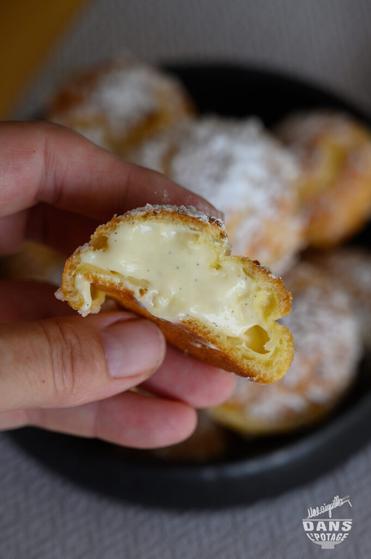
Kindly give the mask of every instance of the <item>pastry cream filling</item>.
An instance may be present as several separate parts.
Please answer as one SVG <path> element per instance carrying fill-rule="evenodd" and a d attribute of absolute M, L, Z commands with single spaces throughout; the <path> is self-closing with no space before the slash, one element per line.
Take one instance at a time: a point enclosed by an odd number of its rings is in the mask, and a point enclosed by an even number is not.
<path fill-rule="evenodd" d="M 180 322 L 189 318 L 193 318 L 208 322 L 223 335 L 241 338 L 255 351 L 263 353 L 269 350 L 269 339 L 264 327 L 264 311 L 269 305 L 269 295 L 257 289 L 255 282 L 245 273 L 242 264 L 235 258 L 223 255 L 223 248 L 215 242 L 216 246 L 196 230 L 190 230 L 189 227 L 154 221 L 130 223 L 123 222 L 108 236 L 103 248 L 91 248 L 81 252 L 81 262 L 112 273 L 112 280 L 117 279 L 118 283 L 124 282 L 125 286 L 133 291 L 138 301 L 156 317 L 174 322 Z M 77 273 L 75 284 L 84 301 L 83 313 L 89 312 L 92 299 L 89 281 L 84 278 L 83 273 Z"/>

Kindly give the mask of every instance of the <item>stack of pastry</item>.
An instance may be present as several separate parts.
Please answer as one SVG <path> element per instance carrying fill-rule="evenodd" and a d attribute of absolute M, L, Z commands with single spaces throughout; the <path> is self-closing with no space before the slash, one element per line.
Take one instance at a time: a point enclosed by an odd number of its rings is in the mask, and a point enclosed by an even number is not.
<path fill-rule="evenodd" d="M 271 435 L 293 431 L 315 423 L 332 411 L 348 392 L 356 376 L 358 363 L 364 350 L 370 349 L 371 304 L 371 258 L 369 252 L 352 247 L 336 248 L 364 226 L 371 213 L 371 136 L 366 127 L 347 115 L 324 111 L 315 111 L 306 113 L 290 115 L 276 129 L 277 136 L 295 156 L 299 167 L 298 181 L 299 209 L 304 225 L 304 248 L 309 249 L 300 255 L 300 261 L 285 273 L 285 280 L 294 297 L 293 312 L 284 321 L 292 330 L 295 342 L 295 355 L 292 365 L 283 379 L 267 387 L 239 381 L 232 399 L 210 412 L 215 420 L 247 436 Z"/>
<path fill-rule="evenodd" d="M 286 272 L 284 278 L 292 292 L 294 300 L 293 311 L 285 321 L 293 332 L 295 343 L 295 355 L 292 365 L 284 378 L 267 387 L 238 381 L 236 391 L 228 402 L 211 411 L 215 420 L 247 436 L 272 435 L 292 431 L 316 423 L 332 411 L 348 392 L 356 376 L 358 363 L 364 350 L 370 348 L 371 304 L 371 260 L 369 252 L 352 247 L 336 248 L 363 227 L 371 214 L 371 136 L 366 127 L 347 115 L 324 111 L 314 111 L 308 113 L 289 115 L 276 129 L 276 134 L 296 158 L 299 168 L 297 184 L 299 199 L 299 210 L 304 223 L 303 248 L 310 249 L 301 254 L 299 262 Z"/>
<path fill-rule="evenodd" d="M 59 90 L 51 103 L 49 117 L 53 121 L 70 127 L 121 156 L 144 166 L 156 169 L 168 175 L 176 181 L 206 198 L 224 211 L 227 228 L 234 253 L 256 259 L 280 274 L 292 264 L 295 255 L 303 244 L 303 219 L 298 210 L 299 202 L 296 180 L 299 171 L 295 156 L 268 133 L 257 119 L 233 120 L 214 117 L 196 117 L 190 97 L 176 79 L 160 71 L 130 59 L 121 59 L 79 74 Z"/>
<path fill-rule="evenodd" d="M 75 77 L 58 91 L 50 106 L 50 119 L 73 128 L 90 139 L 128 160 L 157 170 L 207 199 L 223 213 L 233 255 L 244 256 L 235 270 L 225 259 L 229 249 L 220 240 L 224 234 L 214 220 L 205 227 L 206 217 L 195 216 L 189 209 L 149 208 L 112 222 L 93 236 L 89 248 L 76 253 L 68 262 L 60 295 L 83 314 L 99 309 L 106 295 L 158 322 L 172 343 L 198 356 L 258 381 L 270 382 L 279 378 L 287 368 L 291 357 L 290 343 L 275 321 L 287 314 L 290 306 L 288 296 L 281 283 L 270 283 L 268 274 L 255 261 L 282 275 L 294 297 L 293 313 L 281 321 L 292 330 L 296 348 L 295 358 L 285 377 L 267 387 L 241 378 L 232 399 L 210 412 L 211 419 L 245 435 L 265 435 L 291 431 L 317 421 L 331 411 L 344 396 L 354 380 L 363 345 L 370 345 L 370 319 L 371 262 L 369 254 L 350 248 L 335 248 L 364 226 L 371 213 L 371 135 L 367 128 L 350 116 L 325 110 L 289 115 L 270 133 L 256 117 L 240 119 L 197 115 L 192 100 L 178 80 L 160 70 L 125 58 L 94 68 Z M 251 319 L 255 306 L 249 303 L 248 333 L 242 353 L 237 352 L 236 331 L 228 331 L 228 341 L 221 342 L 220 318 L 225 310 L 218 306 L 215 312 L 217 328 L 205 334 L 206 315 L 196 304 L 198 327 L 191 326 L 184 306 L 169 316 L 169 307 L 159 309 L 153 295 L 154 276 L 136 278 L 130 297 L 116 278 L 126 270 L 112 267 L 112 262 L 96 256 L 96 251 L 104 251 L 114 243 L 111 233 L 121 231 L 130 221 L 132 230 L 125 233 L 122 243 L 133 242 L 135 228 L 144 215 L 148 220 L 160 219 L 163 229 L 172 214 L 170 221 L 190 236 L 180 264 L 191 267 L 194 238 L 219 243 L 216 261 L 233 270 L 235 282 L 246 273 L 255 288 L 248 288 L 251 297 L 259 292 L 258 305 L 260 312 Z M 284 359 L 269 372 L 268 356 L 274 355 L 279 346 Z M 262 319 L 269 300 L 276 303 L 270 307 L 267 322 Z M 210 285 L 217 292 L 219 273 Z M 210 253 L 199 253 L 211 265 Z M 94 294 L 93 299 L 83 298 L 83 293 Z M 250 350 L 256 351 L 251 361 Z"/>

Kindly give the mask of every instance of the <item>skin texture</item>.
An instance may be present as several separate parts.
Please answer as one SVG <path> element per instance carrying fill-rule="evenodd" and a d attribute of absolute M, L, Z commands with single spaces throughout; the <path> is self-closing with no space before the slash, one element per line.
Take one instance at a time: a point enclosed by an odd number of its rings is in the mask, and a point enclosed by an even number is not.
<path fill-rule="evenodd" d="M 0 289 L 0 430 L 31 425 L 87 437 L 97 437 L 119 444 L 141 448 L 159 447 L 179 442 L 191 434 L 196 424 L 195 408 L 215 405 L 227 398 L 233 389 L 233 375 L 196 361 L 172 348 L 167 348 L 162 334 L 156 326 L 127 312 L 113 311 L 82 319 L 53 297 L 54 288 L 42 283 L 1 280 Z M 46 123 L 7 123 L 0 125 L 0 254 L 8 254 L 17 250 L 24 239 L 41 241 L 67 254 L 86 240 L 99 223 L 106 221 L 114 214 L 149 203 L 194 205 L 202 211 L 220 217 L 219 213 L 205 201 L 158 174 L 126 163 L 64 128 Z M 137 392 L 127 392 L 130 388 L 139 387 Z"/>

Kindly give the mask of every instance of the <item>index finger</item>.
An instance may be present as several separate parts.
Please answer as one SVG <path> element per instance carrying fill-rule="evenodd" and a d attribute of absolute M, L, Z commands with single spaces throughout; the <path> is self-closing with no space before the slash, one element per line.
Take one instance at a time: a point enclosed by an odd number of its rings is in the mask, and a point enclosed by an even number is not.
<path fill-rule="evenodd" d="M 40 202 L 44 202 L 60 209 L 76 213 L 101 221 L 110 218 L 113 213 L 120 213 L 147 203 L 158 204 L 192 205 L 207 214 L 219 217 L 220 213 L 206 201 L 158 173 L 125 162 L 64 127 L 48 123 L 5 123 L 0 125 L 0 218 L 31 207 Z"/>

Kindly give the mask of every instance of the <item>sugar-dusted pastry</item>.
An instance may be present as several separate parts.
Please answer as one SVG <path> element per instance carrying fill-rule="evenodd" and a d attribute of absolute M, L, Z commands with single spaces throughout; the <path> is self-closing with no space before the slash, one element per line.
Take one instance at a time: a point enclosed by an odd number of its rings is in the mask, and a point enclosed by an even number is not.
<path fill-rule="evenodd" d="M 302 205 L 307 221 L 306 238 L 309 245 L 317 247 L 334 246 L 362 227 L 371 213 L 371 133 L 353 118 L 343 114 L 315 111 L 290 115 L 278 128 L 279 137 L 289 146 L 298 157 L 301 168 L 299 183 Z"/>
<path fill-rule="evenodd" d="M 231 256 L 228 241 L 222 223 L 215 218 L 210 218 L 192 208 L 169 206 L 148 206 L 128 212 L 99 227 L 92 236 L 89 243 L 80 248 L 66 261 L 61 288 L 57 295 L 84 316 L 99 311 L 106 296 L 112 297 L 124 307 L 154 321 L 161 329 L 170 343 L 198 358 L 214 365 L 264 383 L 271 382 L 281 377 L 286 371 L 292 359 L 293 347 L 290 330 L 276 321 L 291 310 L 291 297 L 281 280 L 274 277 L 266 270 L 247 258 Z"/>
<path fill-rule="evenodd" d="M 282 321 L 292 330 L 295 346 L 295 354 L 293 362 L 286 376 L 273 385 L 263 387 L 239 378 L 234 394 L 226 403 L 213 409 L 211 413 L 215 419 L 225 425 L 246 435 L 269 435 L 292 431 L 315 422 L 330 412 L 344 395 L 355 377 L 356 367 L 360 354 L 358 323 L 347 295 L 333 280 L 322 273 L 318 267 L 305 263 L 301 263 L 286 276 L 287 285 L 292 289 L 294 300 L 292 313 Z"/>
<path fill-rule="evenodd" d="M 194 432 L 189 438 L 182 442 L 171 446 L 154 450 L 153 453 L 158 457 L 167 461 L 176 461 L 201 463 L 221 458 L 225 452 L 227 444 L 227 433 L 221 426 L 216 423 L 204 412 L 199 412 L 197 426 Z"/>
<path fill-rule="evenodd" d="M 96 143 L 122 155 L 156 133 L 187 117 L 193 112 L 191 101 L 181 85 L 176 79 L 157 69 L 127 58 L 123 58 L 95 67 L 75 76 L 61 88 L 52 101 L 49 113 L 49 120 L 59 123 L 74 129 Z"/>
<path fill-rule="evenodd" d="M 0 264 L 0 275 L 7 278 L 22 280 L 31 280 L 47 282 L 55 285 L 59 285 L 61 280 L 64 264 L 64 258 L 60 253 L 47 246 L 37 242 L 27 241 L 16 254 L 3 257 Z"/>
<path fill-rule="evenodd" d="M 366 347 L 371 351 L 371 254 L 369 251 L 360 249 L 355 247 L 348 247 L 335 250 L 315 253 L 311 254 L 311 260 L 315 262 L 317 266 L 326 271 L 332 278 L 334 283 L 340 284 L 347 290 L 350 295 L 357 315 L 360 323 L 362 338 Z"/>
<path fill-rule="evenodd" d="M 187 121 L 144 144 L 132 157 L 135 162 L 162 172 L 189 189 L 204 197 L 225 214 L 225 221 L 233 253 L 247 256 L 279 273 L 288 268 L 302 243 L 302 221 L 298 213 L 298 200 L 296 180 L 298 171 L 295 160 L 290 153 L 269 135 L 258 121 L 251 119 L 239 121 L 214 117 L 206 117 L 195 121 Z"/>

